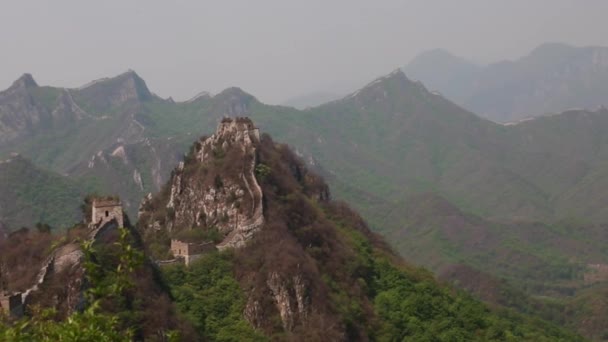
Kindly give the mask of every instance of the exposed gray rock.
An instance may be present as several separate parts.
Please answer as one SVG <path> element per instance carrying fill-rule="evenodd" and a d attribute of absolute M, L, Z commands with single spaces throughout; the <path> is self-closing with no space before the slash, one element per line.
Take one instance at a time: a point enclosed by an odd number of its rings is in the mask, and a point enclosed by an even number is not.
<path fill-rule="evenodd" d="M 145 199 L 140 208 L 140 219 L 148 229 L 163 227 L 170 231 L 198 228 L 203 229 L 215 228 L 224 235 L 224 240 L 218 245 L 218 249 L 240 247 L 256 233 L 264 224 L 262 191 L 255 177 L 256 157 L 256 146 L 259 142 L 259 132 L 248 119 L 224 119 L 220 124 L 215 134 L 198 142 L 198 149 L 188 164 L 181 163 L 174 171 L 168 187 L 168 197 L 161 201 L 167 212 L 165 217 L 155 219 L 148 217 L 145 208 L 151 205 L 152 198 Z M 230 170 L 222 169 L 223 158 L 232 158 Z"/>
<path fill-rule="evenodd" d="M 277 272 L 272 272 L 267 280 L 267 285 L 270 290 L 274 301 L 281 318 L 285 330 L 291 331 L 298 321 L 304 321 L 310 309 L 309 299 L 306 294 L 308 286 L 304 282 L 302 277 L 297 275 L 290 279 L 283 279 Z M 255 311 L 255 308 L 248 311 Z"/>

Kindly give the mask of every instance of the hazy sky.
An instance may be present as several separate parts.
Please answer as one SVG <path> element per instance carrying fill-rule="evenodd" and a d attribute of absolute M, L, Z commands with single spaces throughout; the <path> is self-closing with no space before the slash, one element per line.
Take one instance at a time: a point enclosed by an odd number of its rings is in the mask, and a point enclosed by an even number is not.
<path fill-rule="evenodd" d="M 608 0 L 422 0 L 418 1 L 368 0 L 245 0 L 241 1 L 167 0 L 112 0 L 94 1 L 72 0 L 0 0 L 0 88 L 5 88 L 24 72 L 31 72 L 40 85 L 75 87 L 97 78 L 113 76 L 132 68 L 144 78 L 152 91 L 163 97 L 173 96 L 177 100 L 187 99 L 202 91 L 218 92 L 229 86 L 239 86 L 267 103 L 279 103 L 291 97 L 318 90 L 345 91 L 361 85 L 406 63 L 418 53 L 436 47 L 446 48 L 455 54 L 480 62 L 519 57 L 544 41 L 557 41 L 580 45 L 608 45 Z"/>

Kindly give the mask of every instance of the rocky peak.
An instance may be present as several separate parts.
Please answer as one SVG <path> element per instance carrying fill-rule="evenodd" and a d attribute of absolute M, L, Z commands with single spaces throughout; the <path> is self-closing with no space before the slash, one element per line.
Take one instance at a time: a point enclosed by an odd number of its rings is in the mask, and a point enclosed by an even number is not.
<path fill-rule="evenodd" d="M 173 171 L 171 179 L 165 193 L 144 201 L 140 213 L 140 220 L 146 229 L 158 229 L 164 227 L 171 232 L 194 229 L 210 230 L 215 228 L 223 237 L 222 242 L 218 244 L 217 248 L 236 247 L 242 246 L 264 223 L 262 198 L 263 194 L 255 175 L 257 163 L 256 150 L 260 141 L 259 132 L 249 118 L 223 118 L 213 136 L 203 138 L 196 142 L 189 156 Z M 168 214 L 163 217 L 150 213 L 161 208 Z"/>
<path fill-rule="evenodd" d="M 234 117 L 239 116 L 246 116 L 250 114 L 250 107 L 253 102 L 257 101 L 255 97 L 245 92 L 241 89 L 236 87 L 232 87 L 226 89 L 220 93 L 213 97 L 214 103 L 214 107 L 213 112 L 217 114 Z"/>
<path fill-rule="evenodd" d="M 240 117 L 234 118 L 223 118 L 220 123 L 213 137 L 217 141 L 221 140 L 239 142 L 251 145 L 253 141 L 259 141 L 259 129 L 255 127 L 252 121 L 248 118 Z"/>
<path fill-rule="evenodd" d="M 364 87 L 344 98 L 343 101 L 354 101 L 359 106 L 364 108 L 376 103 L 385 103 L 393 101 L 406 94 L 412 95 L 419 93 L 423 93 L 423 95 L 430 95 L 422 83 L 410 80 L 401 69 L 397 69 L 392 72 L 371 82 Z"/>
<path fill-rule="evenodd" d="M 119 80 L 124 88 L 123 90 L 127 92 L 131 92 L 132 94 L 137 96 L 138 99 L 142 100 L 149 99 L 152 95 L 147 86 L 145 82 L 136 72 L 132 70 L 128 70 L 128 71 L 116 77 L 117 80 Z"/>
<path fill-rule="evenodd" d="M 2 143 L 20 138 L 28 135 L 40 128 L 48 127 L 48 125 L 41 125 L 41 123 L 46 123 L 50 114 L 48 108 L 41 104 L 31 91 L 39 87 L 30 74 L 25 74 L 14 82 L 11 87 L 4 91 L 0 92 L 0 143 Z"/>
<path fill-rule="evenodd" d="M 27 89 L 34 88 L 38 87 L 38 85 L 31 74 L 25 72 L 22 76 L 15 81 L 13 83 L 9 89 L 14 89 L 12 90 L 21 89 Z"/>
<path fill-rule="evenodd" d="M 212 96 L 209 92 L 205 91 L 199 93 L 185 102 L 188 103 L 195 103 L 193 102 L 208 100 L 212 98 Z"/>
<path fill-rule="evenodd" d="M 384 76 L 380 77 L 369 83 L 365 86 L 349 96 L 350 97 L 355 97 L 364 93 L 381 89 L 385 89 L 393 84 L 397 84 L 412 83 L 401 69 L 397 69 L 392 72 Z"/>
<path fill-rule="evenodd" d="M 276 329 L 274 317 L 280 318 L 284 330 L 293 331 L 307 324 L 317 309 L 324 312 L 331 310 L 327 301 L 322 299 L 326 290 L 319 290 L 322 285 L 312 259 L 306 256 L 305 248 L 312 248 L 315 243 L 326 243 L 325 230 L 311 233 L 315 241 L 297 242 L 304 236 L 292 232 L 290 227 L 306 226 L 306 232 L 321 228 L 321 223 L 308 221 L 308 216 L 316 216 L 317 210 L 315 205 L 329 203 L 329 189 L 322 179 L 307 170 L 303 162 L 285 145 L 274 143 L 268 135 L 261 136 L 250 118 L 222 118 L 214 135 L 202 138 L 195 142 L 185 160 L 173 171 L 171 179 L 161 192 L 144 200 L 140 208 L 138 226 L 147 242 L 157 241 L 163 237 L 178 238 L 189 233 L 218 231 L 220 237 L 213 239 L 218 249 L 235 248 L 235 254 L 252 256 L 250 262 L 236 262 L 240 272 L 239 280 L 246 291 L 247 300 L 244 315 L 255 327 L 267 331 Z M 258 263 L 266 263 L 265 267 L 257 267 Z"/>
<path fill-rule="evenodd" d="M 131 70 L 112 78 L 106 78 L 94 81 L 82 87 L 75 91 L 81 99 L 88 103 L 92 107 L 104 111 L 116 106 L 120 106 L 127 103 L 144 101 L 152 99 L 154 96 L 149 90 L 144 80 L 133 70 Z"/>

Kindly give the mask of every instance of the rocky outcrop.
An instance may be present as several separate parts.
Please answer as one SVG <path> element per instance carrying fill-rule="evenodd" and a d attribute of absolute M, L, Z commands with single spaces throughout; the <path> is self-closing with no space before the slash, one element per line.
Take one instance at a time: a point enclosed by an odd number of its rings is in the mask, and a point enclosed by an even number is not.
<path fill-rule="evenodd" d="M 259 143 L 260 139 L 258 130 L 248 118 L 223 119 L 214 135 L 197 142 L 186 161 L 181 163 L 174 171 L 165 193 L 160 194 L 155 198 L 149 197 L 141 204 L 140 219 L 146 229 L 157 229 L 164 228 L 171 232 L 190 229 L 216 229 L 224 236 L 224 240 L 216 247 L 220 249 L 242 246 L 264 223 L 262 190 L 256 179 L 256 147 Z M 158 215 L 160 207 L 163 215 Z"/>
<path fill-rule="evenodd" d="M 76 120 L 80 120 L 84 117 L 88 115 L 74 100 L 72 94 L 68 89 L 63 89 L 57 100 L 56 107 L 52 110 L 51 115 L 54 120 L 71 119 Z"/>
<path fill-rule="evenodd" d="M 34 134 L 39 131 L 54 128 L 60 129 L 68 122 L 82 119 L 86 115 L 85 111 L 76 104 L 69 90 L 60 88 L 40 87 L 30 74 L 25 74 L 17 80 L 7 90 L 0 92 L 0 144 L 5 143 Z"/>
<path fill-rule="evenodd" d="M 326 298 L 327 288 L 321 280 L 318 267 L 307 253 L 308 249 L 330 252 L 334 250 L 326 241 L 325 234 L 336 243 L 329 243 L 339 249 L 334 232 L 318 219 L 320 207 L 327 203 L 330 197 L 328 187 L 320 177 L 308 171 L 304 163 L 285 145 L 276 143 L 267 135 L 261 136 L 251 120 L 243 118 L 224 118 L 214 134 L 200 139 L 192 147 L 189 153 L 173 172 L 170 180 L 158 194 L 146 196 L 140 207 L 138 225 L 146 240 L 154 244 L 166 237 L 189 236 L 184 230 L 218 230 L 222 240 L 215 246 L 220 250 L 230 248 L 235 249 L 235 276 L 245 293 L 246 303 L 242 314 L 255 328 L 268 333 L 278 330 L 299 335 L 312 321 L 325 320 L 335 336 L 343 336 L 343 327 L 331 312 L 332 308 Z"/>
<path fill-rule="evenodd" d="M 38 87 L 38 85 L 31 74 L 27 73 L 24 73 L 20 78 L 13 82 L 12 86 L 9 89 L 9 91 L 12 90 L 34 88 Z"/>
<path fill-rule="evenodd" d="M 11 87 L 0 93 L 0 143 L 2 143 L 13 140 L 34 130 L 39 124 L 47 119 L 50 114 L 48 110 L 39 104 L 29 91 L 38 87 L 30 74 L 25 74 L 13 83 Z"/>
<path fill-rule="evenodd" d="M 294 276 L 288 279 L 284 279 L 282 275 L 277 272 L 273 272 L 268 275 L 266 283 L 273 301 L 279 313 L 283 326 L 286 331 L 292 331 L 296 324 L 304 322 L 311 309 L 310 304 L 310 298 L 307 293 L 310 285 L 306 283 L 301 275 Z M 256 297 L 250 296 L 244 313 L 247 319 L 255 326 L 259 326 L 260 316 L 259 302 L 253 299 Z"/>
<path fill-rule="evenodd" d="M 149 100 L 154 97 L 147 87 L 144 80 L 132 70 L 130 70 L 122 74 L 112 78 L 107 78 L 94 81 L 76 90 L 74 90 L 79 97 L 91 106 L 99 111 L 103 111 L 130 103 Z"/>
<path fill-rule="evenodd" d="M 84 307 L 85 303 L 84 292 L 86 286 L 84 260 L 85 254 L 78 242 L 71 242 L 56 248 L 48 257 L 38 272 L 33 285 L 22 293 L 22 302 L 27 305 L 44 303 L 60 309 L 65 314 Z M 89 225 L 88 240 L 94 243 L 106 240 L 110 234 L 118 229 L 119 225 L 116 220 L 112 219 L 98 224 Z"/>
<path fill-rule="evenodd" d="M 70 243 L 60 247 L 51 254 L 41 268 L 37 276 L 34 284 L 28 289 L 22 293 L 22 302 L 29 306 L 33 302 L 37 303 L 41 301 L 46 301 L 51 300 L 54 307 L 61 307 L 68 313 L 72 312 L 83 305 L 84 301 L 83 291 L 84 287 L 84 273 L 83 260 L 84 254 L 79 245 L 75 243 Z M 53 277 L 63 277 L 62 287 L 59 291 L 45 289 L 45 284 Z M 53 298 L 45 298 L 51 293 Z M 55 282 L 59 281 L 59 278 L 52 280 Z"/>
<path fill-rule="evenodd" d="M 211 110 L 212 113 L 220 113 L 232 117 L 241 117 L 250 115 L 250 110 L 251 104 L 257 101 L 252 95 L 246 93 L 241 89 L 236 87 L 232 87 L 225 90 L 213 97 L 213 107 Z"/>

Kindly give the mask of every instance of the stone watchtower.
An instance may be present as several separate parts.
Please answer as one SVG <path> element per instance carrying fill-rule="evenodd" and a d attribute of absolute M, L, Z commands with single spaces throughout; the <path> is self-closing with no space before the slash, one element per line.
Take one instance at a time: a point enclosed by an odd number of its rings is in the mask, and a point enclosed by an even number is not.
<path fill-rule="evenodd" d="M 92 216 L 91 216 L 93 224 L 105 223 L 115 219 L 120 227 L 124 227 L 123 217 L 123 213 L 121 204 L 119 200 L 110 199 L 104 200 L 99 199 L 95 199 L 92 204 Z"/>
<path fill-rule="evenodd" d="M 216 250 L 215 244 L 211 242 L 195 243 L 190 243 L 174 239 L 171 239 L 171 251 L 175 258 L 182 259 L 187 266 L 197 259 L 198 259 L 204 254 Z"/>

